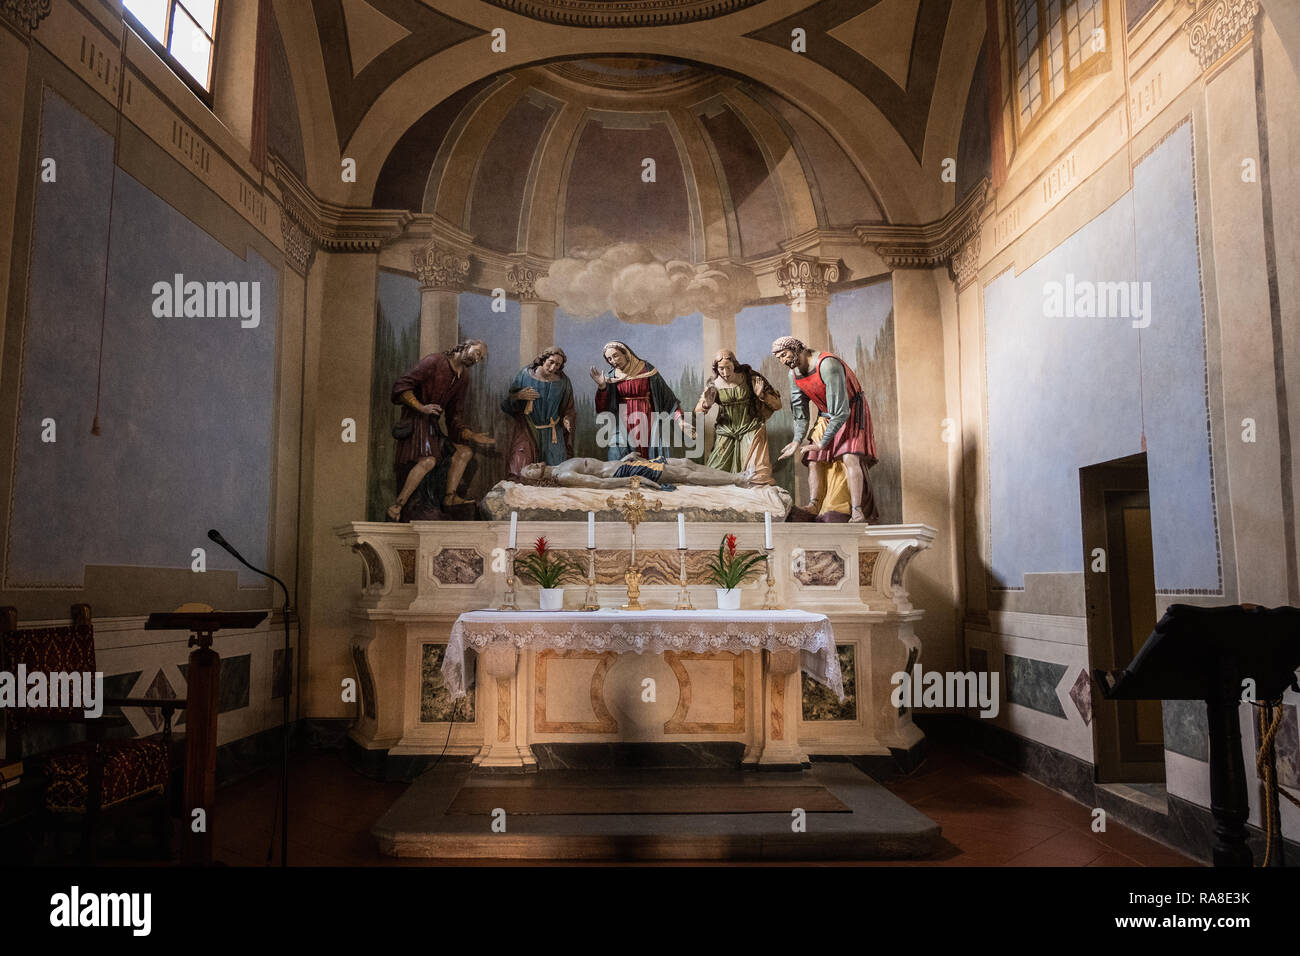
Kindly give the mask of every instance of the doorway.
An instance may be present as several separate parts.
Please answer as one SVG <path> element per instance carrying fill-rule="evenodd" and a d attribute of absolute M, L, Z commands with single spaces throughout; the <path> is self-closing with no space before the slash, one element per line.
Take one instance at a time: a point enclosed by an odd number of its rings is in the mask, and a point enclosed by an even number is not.
<path fill-rule="evenodd" d="M 1116 670 L 1128 665 L 1152 632 L 1157 619 L 1146 453 L 1080 468 L 1080 493 L 1084 556 L 1085 597 L 1090 669 Z M 1093 727 L 1096 776 L 1099 783 L 1162 783 L 1165 773 L 1161 701 L 1108 701 L 1093 689 Z"/>

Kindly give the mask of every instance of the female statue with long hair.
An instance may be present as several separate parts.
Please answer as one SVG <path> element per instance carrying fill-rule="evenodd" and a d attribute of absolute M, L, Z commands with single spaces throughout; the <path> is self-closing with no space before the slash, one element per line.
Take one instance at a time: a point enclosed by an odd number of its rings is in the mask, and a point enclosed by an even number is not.
<path fill-rule="evenodd" d="M 555 465 L 573 456 L 573 436 L 575 413 L 572 384 L 563 370 L 568 359 L 563 350 L 554 346 L 545 350 L 515 376 L 501 405 L 502 411 L 512 418 L 514 423 L 509 442 L 507 464 L 509 473 L 517 476 L 525 465 L 535 462 Z"/>
<path fill-rule="evenodd" d="M 602 351 L 611 371 L 602 373 L 592 366 L 589 371 L 597 387 L 595 406 L 598 422 L 604 417 L 601 433 L 613 426 L 608 444 L 607 459 L 613 461 L 634 452 L 643 458 L 652 459 L 668 455 L 671 444 L 670 436 L 665 434 L 676 421 L 688 438 L 694 438 L 695 432 L 683 415 L 680 403 L 657 369 L 639 357 L 623 341 L 607 342 Z"/>
<path fill-rule="evenodd" d="M 739 363 L 734 352 L 724 348 L 717 352 L 712 363 L 712 374 L 695 408 L 696 414 L 705 414 L 716 405 L 718 413 L 714 428 L 714 445 L 707 462 L 708 467 L 737 474 L 752 469 L 754 485 L 774 484 L 766 425 L 767 418 L 781 407 L 781 397 L 766 378 L 748 365 Z"/>

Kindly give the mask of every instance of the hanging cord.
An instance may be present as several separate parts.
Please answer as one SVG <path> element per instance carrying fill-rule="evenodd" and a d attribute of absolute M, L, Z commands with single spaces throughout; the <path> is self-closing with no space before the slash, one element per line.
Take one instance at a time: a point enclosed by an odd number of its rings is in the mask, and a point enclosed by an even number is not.
<path fill-rule="evenodd" d="M 1280 838 L 1280 820 L 1273 810 L 1278 795 L 1283 797 L 1299 808 L 1300 801 L 1277 782 L 1275 741 L 1284 713 L 1281 699 L 1275 702 L 1265 701 L 1255 702 L 1254 706 L 1258 709 L 1257 722 L 1261 744 L 1257 755 L 1257 775 L 1264 785 L 1263 813 L 1265 822 L 1266 844 L 1265 856 L 1262 866 L 1268 868 L 1275 838 Z"/>
<path fill-rule="evenodd" d="M 116 174 L 119 162 L 127 63 L 126 50 L 128 25 L 124 15 L 122 26 L 122 33 L 119 49 L 119 71 L 114 139 L 113 160 L 110 175 L 110 186 L 105 261 L 102 286 L 101 309 L 101 330 L 97 362 L 97 375 L 95 409 L 91 430 L 91 435 L 100 436 L 99 414 L 102 385 L 102 363 L 106 322 L 106 312 L 111 250 L 113 216 L 115 201 Z"/>

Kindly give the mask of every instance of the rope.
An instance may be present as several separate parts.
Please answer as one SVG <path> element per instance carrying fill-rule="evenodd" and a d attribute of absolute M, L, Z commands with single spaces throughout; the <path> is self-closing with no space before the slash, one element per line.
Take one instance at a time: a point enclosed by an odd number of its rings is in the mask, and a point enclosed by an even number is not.
<path fill-rule="evenodd" d="M 119 47 L 119 69 L 113 159 L 110 175 L 110 186 L 105 261 L 102 286 L 100 342 L 97 357 L 97 374 L 95 410 L 92 422 L 91 435 L 100 436 L 99 414 L 102 389 L 102 362 L 106 322 L 106 310 L 111 252 L 112 228 L 115 198 L 116 174 L 119 162 L 127 61 L 126 50 L 128 25 L 124 16 L 122 26 L 122 35 Z"/>
<path fill-rule="evenodd" d="M 1265 857 L 1261 867 L 1269 867 L 1275 838 L 1280 838 L 1280 819 L 1274 811 L 1277 795 L 1284 797 L 1300 809 L 1300 800 L 1278 784 L 1276 776 L 1275 738 L 1280 728 L 1284 711 L 1280 699 L 1276 702 L 1262 701 L 1255 704 L 1258 709 L 1257 723 L 1261 741 L 1257 756 L 1257 775 L 1264 784 L 1263 814 L 1265 822 L 1266 844 Z"/>

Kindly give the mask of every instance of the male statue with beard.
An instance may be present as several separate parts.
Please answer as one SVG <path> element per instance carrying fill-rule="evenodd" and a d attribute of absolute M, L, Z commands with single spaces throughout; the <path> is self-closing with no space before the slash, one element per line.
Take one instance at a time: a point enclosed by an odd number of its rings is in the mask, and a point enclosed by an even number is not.
<path fill-rule="evenodd" d="M 416 367 L 397 380 L 392 389 L 392 402 L 403 406 L 401 418 L 392 432 L 397 441 L 395 467 L 399 494 L 387 513 L 390 520 L 400 521 L 408 501 L 443 456 L 450 454 L 451 458 L 442 504 L 446 508 L 470 503 L 455 494 L 472 454 L 470 443 L 483 447 L 494 445 L 493 437 L 470 430 L 461 419 L 469 382 L 468 369 L 487 358 L 487 347 L 482 341 L 471 339 L 440 353 L 426 355 Z"/>
<path fill-rule="evenodd" d="M 851 505 L 850 523 L 875 523 L 879 517 L 866 470 L 877 461 L 870 412 L 861 387 L 853 371 L 843 359 L 829 352 L 815 353 L 794 336 L 784 336 L 774 341 L 771 351 L 790 371 L 794 437 L 778 457 L 783 460 L 799 451 L 809 470 L 810 510 L 815 516 L 820 513 L 827 486 L 827 471 L 842 466 L 848 486 Z M 810 404 L 819 413 L 817 421 L 809 432 Z"/>

